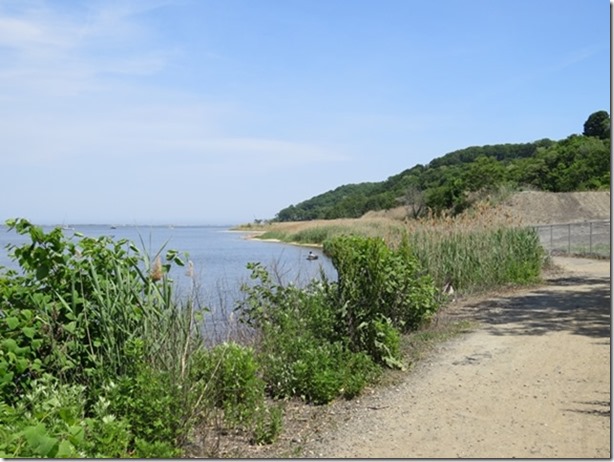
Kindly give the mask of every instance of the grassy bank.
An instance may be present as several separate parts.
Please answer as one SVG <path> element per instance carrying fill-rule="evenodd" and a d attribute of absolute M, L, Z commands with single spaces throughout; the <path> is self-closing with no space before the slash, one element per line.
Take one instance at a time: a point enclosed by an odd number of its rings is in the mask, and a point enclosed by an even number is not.
<path fill-rule="evenodd" d="M 235 314 L 252 336 L 216 344 L 203 337 L 203 307 L 195 296 L 179 300 L 168 274 L 172 266 L 185 264 L 176 251 L 162 249 L 153 257 L 139 250 L 133 243 L 109 238 L 65 237 L 59 227 L 47 233 L 23 219 L 6 223 L 31 241 L 11 248 L 10 254 L 22 271 L 0 269 L 0 457 L 139 457 L 219 456 L 218 438 L 222 435 L 237 435 L 250 444 L 269 444 L 279 436 L 283 421 L 283 403 L 294 397 L 312 404 L 323 404 L 339 398 L 352 399 L 381 378 L 383 369 L 404 369 L 412 356 L 406 349 L 405 334 L 420 332 L 436 315 L 444 296 L 440 289 L 449 281 L 459 290 L 470 291 L 503 285 L 535 281 L 543 260 L 535 233 L 504 223 L 481 223 L 476 216 L 405 222 L 378 217 L 373 219 L 274 225 L 259 237 L 313 244 L 322 243 L 338 273 L 338 281 L 313 281 L 304 288 L 282 285 L 259 263 L 250 264 L 251 282 L 241 287 L 245 297 L 236 307 Z"/>
<path fill-rule="evenodd" d="M 408 240 L 412 250 L 439 287 L 450 284 L 457 290 L 467 293 L 486 290 L 507 284 L 522 284 L 538 281 L 541 266 L 545 257 L 541 252 L 537 233 L 524 227 L 504 213 L 494 214 L 485 207 L 478 207 L 467 213 L 456 216 L 431 217 L 419 220 L 403 220 L 381 217 L 332 220 L 316 220 L 307 222 L 275 223 L 262 226 L 256 239 L 274 239 L 285 242 L 316 244 L 322 245 L 326 240 L 343 235 L 352 235 L 368 237 L 381 237 L 390 246 L 394 248 L 404 239 Z"/>

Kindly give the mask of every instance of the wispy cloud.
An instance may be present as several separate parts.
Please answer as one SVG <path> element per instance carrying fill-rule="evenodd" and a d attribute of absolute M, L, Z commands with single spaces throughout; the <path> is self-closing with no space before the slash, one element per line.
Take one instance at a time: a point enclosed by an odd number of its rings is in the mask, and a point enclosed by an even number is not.
<path fill-rule="evenodd" d="M 140 17 L 151 9 L 165 6 L 168 2 L 117 2 L 87 2 L 67 12 L 44 2 L 16 12 L 0 3 L 0 102 L 0 117 L 5 121 L 0 130 L 6 153 L 13 153 L 11 164 L 29 165 L 68 161 L 85 155 L 129 159 L 166 159 L 169 155 L 200 162 L 204 159 L 217 158 L 219 164 L 235 158 L 233 168 L 248 168 L 246 162 L 270 165 L 297 165 L 343 159 L 342 155 L 329 149 L 297 141 L 264 136 L 228 135 L 230 121 L 228 106 L 204 102 L 198 95 L 189 95 L 139 78 L 161 74 L 178 51 L 175 45 L 157 46 L 155 34 Z M 133 79 L 118 79 L 127 76 Z"/>
<path fill-rule="evenodd" d="M 135 18 L 145 11 L 145 4 L 132 2 L 110 3 L 96 3 L 88 2 L 79 9 L 71 10 L 70 14 L 53 4 L 20 9 L 18 13 L 0 4 L 0 85 L 10 89 L 13 96 L 17 90 L 52 96 L 78 94 L 85 91 L 103 88 L 104 76 L 117 74 L 130 75 L 149 75 L 162 71 L 175 52 L 173 48 L 151 45 L 145 39 L 149 38 L 147 30 Z M 161 3 L 149 5 L 149 8 L 159 7 Z"/>

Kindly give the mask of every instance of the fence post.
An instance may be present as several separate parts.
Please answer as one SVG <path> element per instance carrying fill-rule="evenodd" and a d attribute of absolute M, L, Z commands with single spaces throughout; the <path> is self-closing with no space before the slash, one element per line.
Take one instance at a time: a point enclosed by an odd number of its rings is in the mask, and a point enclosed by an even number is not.
<path fill-rule="evenodd" d="M 589 241 L 589 253 L 592 254 L 592 243 L 593 227 L 593 223 L 591 220 L 590 224 Z"/>

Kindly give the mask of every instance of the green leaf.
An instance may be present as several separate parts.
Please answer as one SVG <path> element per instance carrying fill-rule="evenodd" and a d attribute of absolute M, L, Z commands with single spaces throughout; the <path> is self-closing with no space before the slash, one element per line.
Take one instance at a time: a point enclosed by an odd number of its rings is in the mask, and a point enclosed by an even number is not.
<path fill-rule="evenodd" d="M 19 325 L 19 319 L 16 317 L 10 317 L 5 319 L 5 321 L 9 329 L 13 330 L 14 329 Z"/>
<path fill-rule="evenodd" d="M 7 383 L 9 383 L 13 381 L 14 373 L 12 372 L 7 372 L 9 373 L 1 374 L 0 377 L 0 385 Z"/>
<path fill-rule="evenodd" d="M 27 320 L 28 321 L 32 319 L 33 315 L 33 314 L 32 310 L 26 309 L 24 309 L 20 311 L 21 316 Z"/>
<path fill-rule="evenodd" d="M 57 458 L 73 458 L 78 457 L 78 454 L 74 447 L 70 442 L 66 440 L 62 440 L 59 444 L 58 450 L 54 457 Z"/>
<path fill-rule="evenodd" d="M 35 454 L 45 457 L 54 457 L 57 451 L 58 439 L 48 436 L 45 426 L 42 423 L 35 426 L 31 426 L 24 429 L 23 433 L 30 448 Z"/>
<path fill-rule="evenodd" d="M 21 330 L 24 335 L 29 338 L 32 339 L 36 333 L 36 329 L 32 327 L 23 327 Z"/>
<path fill-rule="evenodd" d="M 74 335 L 76 330 L 76 323 L 77 322 L 73 321 L 65 325 L 64 324 L 64 329 L 69 332 L 69 333 Z"/>
<path fill-rule="evenodd" d="M 36 274 L 37 279 L 43 279 L 48 276 L 50 269 L 48 265 L 42 265 L 37 267 Z"/>
<path fill-rule="evenodd" d="M 21 358 L 16 361 L 16 369 L 18 373 L 23 373 L 21 372 L 25 371 L 28 366 L 29 362 L 27 359 Z"/>
<path fill-rule="evenodd" d="M 76 445 L 80 445 L 83 442 L 85 433 L 83 427 L 79 425 L 74 425 L 68 428 L 69 435 L 69 439 L 72 443 Z"/>
<path fill-rule="evenodd" d="M 13 339 L 5 339 L 1 342 L 2 348 L 9 352 L 14 352 L 18 350 L 18 346 L 16 341 Z"/>

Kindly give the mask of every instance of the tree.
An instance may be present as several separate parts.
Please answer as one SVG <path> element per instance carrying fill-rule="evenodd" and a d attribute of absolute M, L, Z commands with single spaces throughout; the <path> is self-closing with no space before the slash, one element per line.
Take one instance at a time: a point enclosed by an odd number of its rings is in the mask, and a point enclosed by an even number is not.
<path fill-rule="evenodd" d="M 505 174 L 505 169 L 502 163 L 498 161 L 493 157 L 487 157 L 482 155 L 478 157 L 471 163 L 467 166 L 464 172 L 464 180 L 466 187 L 469 191 L 475 191 L 492 188 L 496 186 L 503 181 Z"/>
<path fill-rule="evenodd" d="M 408 187 L 405 193 L 403 200 L 405 206 L 406 206 L 408 213 L 412 218 L 416 219 L 420 217 L 424 212 L 426 208 L 426 201 L 424 196 L 424 192 L 420 190 L 417 186 L 411 186 Z"/>
<path fill-rule="evenodd" d="M 584 125 L 584 130 L 583 134 L 586 136 L 592 136 L 604 139 L 610 137 L 610 117 L 607 111 L 602 110 L 591 114 L 587 120 Z"/>

